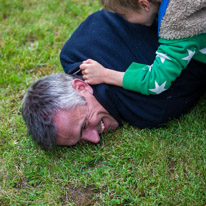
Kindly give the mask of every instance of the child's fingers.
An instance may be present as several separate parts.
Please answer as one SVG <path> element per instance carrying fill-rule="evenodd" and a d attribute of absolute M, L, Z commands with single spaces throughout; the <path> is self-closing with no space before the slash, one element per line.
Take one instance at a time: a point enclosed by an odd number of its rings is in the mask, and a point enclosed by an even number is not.
<path fill-rule="evenodd" d="M 87 75 L 89 73 L 87 69 L 82 69 L 84 70 L 81 70 L 83 75 Z"/>
<path fill-rule="evenodd" d="M 88 60 L 83 61 L 83 64 L 90 64 L 94 62 L 94 60 L 90 59 L 86 59 Z"/>
<path fill-rule="evenodd" d="M 84 63 L 82 64 L 78 67 L 82 70 L 86 69 L 87 67 L 88 66 Z"/>

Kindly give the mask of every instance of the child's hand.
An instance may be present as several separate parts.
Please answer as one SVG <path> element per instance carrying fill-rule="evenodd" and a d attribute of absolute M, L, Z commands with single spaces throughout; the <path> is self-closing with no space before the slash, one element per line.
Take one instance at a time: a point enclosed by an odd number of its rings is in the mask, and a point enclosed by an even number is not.
<path fill-rule="evenodd" d="M 112 85 L 114 85 L 122 87 L 122 82 L 124 74 L 124 72 L 113 70 L 104 67 L 96 61 L 89 59 L 85 61 L 78 67 L 80 67 L 82 74 L 82 76 L 86 83 L 94 85 L 95 84 L 99 84 L 104 83 Z"/>
<path fill-rule="evenodd" d="M 95 84 L 105 83 L 106 72 L 106 68 L 102 66 L 102 65 L 95 61 L 91 59 L 87 59 L 89 60 L 83 61 L 84 62 L 80 65 L 81 73 L 82 71 L 82 76 L 86 83 L 94 85 Z"/>

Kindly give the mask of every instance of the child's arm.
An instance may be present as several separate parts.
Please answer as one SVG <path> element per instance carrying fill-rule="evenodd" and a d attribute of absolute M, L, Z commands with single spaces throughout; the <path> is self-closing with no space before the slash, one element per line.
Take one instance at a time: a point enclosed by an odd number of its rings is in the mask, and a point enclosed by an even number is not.
<path fill-rule="evenodd" d="M 174 80 L 181 74 L 182 70 L 186 68 L 188 64 L 193 57 L 198 60 L 206 63 L 206 58 L 205 54 L 206 46 L 206 42 L 205 40 L 206 34 L 201 34 L 201 35 L 185 39 L 175 40 L 167 40 L 161 39 L 161 44 L 158 49 L 156 53 L 157 55 L 152 65 L 141 64 L 133 62 L 125 72 L 120 72 L 108 69 L 104 67 L 100 64 L 95 61 L 91 60 L 84 61 L 80 68 L 82 70 L 83 76 L 87 83 L 91 84 L 95 84 L 104 83 L 120 86 L 126 89 L 139 92 L 146 95 L 153 94 L 159 94 L 163 92 L 169 88 Z"/>
<path fill-rule="evenodd" d="M 204 52 L 206 48 L 206 42 L 205 40 L 206 34 L 201 34 L 201 35 L 188 38 L 184 39 L 174 40 L 170 40 L 160 39 L 161 44 L 158 49 L 156 53 L 156 57 L 152 65 L 147 65 L 136 63 L 132 63 L 126 71 L 123 78 L 123 87 L 126 89 L 140 92 L 140 93 L 148 95 L 151 94 L 159 94 L 170 88 L 173 81 L 181 74 L 182 70 L 186 68 L 192 58 L 196 59 L 199 61 L 206 63 L 206 56 Z"/>
<path fill-rule="evenodd" d="M 82 70 L 83 79 L 89 84 L 93 84 L 91 85 L 103 83 L 119 86 L 122 87 L 124 72 L 114 71 L 116 70 L 107 69 L 97 62 L 91 59 L 89 59 L 85 61 L 80 65 L 81 72 Z"/>

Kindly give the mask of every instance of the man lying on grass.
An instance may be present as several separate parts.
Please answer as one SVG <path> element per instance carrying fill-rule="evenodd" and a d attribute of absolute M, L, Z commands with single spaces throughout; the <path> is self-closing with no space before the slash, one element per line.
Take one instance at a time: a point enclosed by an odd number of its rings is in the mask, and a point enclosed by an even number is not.
<path fill-rule="evenodd" d="M 141 128 L 152 128 L 161 126 L 170 120 L 176 118 L 190 110 L 204 93 L 206 88 L 206 75 L 205 64 L 192 60 L 188 66 L 174 82 L 168 90 L 158 95 L 144 95 L 115 86 L 103 84 L 90 86 L 80 78 L 81 74 L 79 67 L 83 61 L 89 58 L 99 62 L 107 68 L 115 68 L 119 71 L 125 71 L 132 62 L 137 62 L 145 64 L 151 64 L 155 57 L 155 52 L 158 46 L 157 27 L 157 21 L 150 27 L 129 23 L 120 15 L 112 13 L 102 10 L 95 13 L 86 19 L 73 34 L 63 47 L 60 57 L 64 71 L 68 74 L 53 74 L 42 78 L 36 81 L 28 90 L 23 100 L 22 113 L 29 132 L 34 140 L 45 150 L 52 148 L 55 145 L 62 145 L 69 146 L 85 140 L 95 143 L 100 142 L 100 134 L 106 132 L 111 129 L 115 129 L 125 121 L 134 126 Z"/>

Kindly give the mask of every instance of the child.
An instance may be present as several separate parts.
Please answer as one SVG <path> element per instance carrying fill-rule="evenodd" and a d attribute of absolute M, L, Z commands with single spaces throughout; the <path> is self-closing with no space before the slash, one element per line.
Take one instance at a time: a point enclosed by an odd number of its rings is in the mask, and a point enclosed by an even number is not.
<path fill-rule="evenodd" d="M 100 0 L 106 9 L 110 10 L 123 15 L 126 20 L 132 23 L 141 24 L 147 26 L 151 26 L 158 14 L 158 21 L 159 41 L 160 45 L 156 52 L 156 57 L 152 65 L 146 65 L 133 62 L 125 72 L 120 72 L 106 68 L 94 60 L 89 59 L 83 62 L 80 66 L 84 80 L 90 84 L 96 84 L 105 83 L 120 86 L 126 89 L 136 91 L 146 95 L 153 94 L 159 94 L 168 89 L 173 81 L 181 74 L 182 70 L 186 68 L 192 58 L 206 64 L 206 0 L 197 1 L 191 0 L 139 0 Z"/>

